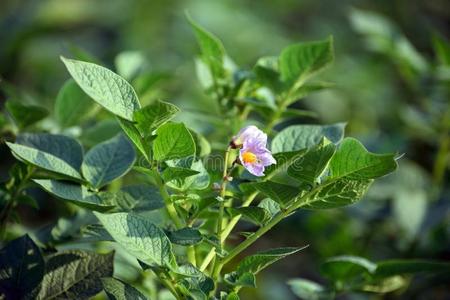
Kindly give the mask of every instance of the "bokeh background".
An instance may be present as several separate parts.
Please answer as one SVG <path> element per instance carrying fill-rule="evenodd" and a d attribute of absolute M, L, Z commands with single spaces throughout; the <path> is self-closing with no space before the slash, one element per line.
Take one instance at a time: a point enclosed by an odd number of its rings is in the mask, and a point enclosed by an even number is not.
<path fill-rule="evenodd" d="M 201 24 L 221 38 L 230 57 L 242 68 L 251 68 L 259 56 L 276 55 L 289 43 L 322 39 L 333 34 L 335 43 L 335 63 L 320 77 L 334 84 L 331 88 L 307 97 L 298 106 L 317 112 L 318 119 L 295 119 L 293 123 L 319 123 L 348 122 L 347 135 L 359 138 L 371 150 L 381 152 L 396 152 L 403 155 L 398 171 L 377 183 L 363 201 L 348 208 L 318 212 L 301 212 L 282 223 L 253 246 L 249 251 L 279 246 L 310 245 L 305 252 L 277 263 L 258 277 L 259 290 L 246 290 L 242 299 L 296 299 L 286 284 L 287 279 L 301 277 L 325 283 L 319 272 L 320 263 L 330 256 L 348 254 L 359 255 L 375 261 L 394 258 L 421 258 L 450 260 L 450 187 L 448 174 L 450 141 L 449 70 L 450 58 L 443 53 L 436 40 L 449 40 L 450 3 L 445 0 L 416 1 L 322 0 L 258 0 L 225 1 L 189 0 L 182 1 L 106 0 L 1 0 L 0 6 L 0 108 L 4 111 L 4 101 L 13 98 L 23 103 L 43 106 L 52 111 L 58 90 L 69 76 L 59 59 L 59 55 L 87 57 L 113 69 L 120 65 L 120 53 L 135 55 L 146 60 L 142 66 L 149 75 L 139 91 L 144 102 L 157 98 L 175 103 L 184 109 L 180 119 L 207 136 L 221 130 L 220 116 L 209 98 L 204 95 L 195 75 L 194 59 L 198 53 L 196 41 L 184 14 L 186 10 Z M 59 215 L 70 216 L 71 210 L 43 194 L 39 199 L 39 209 L 20 207 L 19 214 L 30 231 L 55 221 Z M 449 299 L 450 295 L 445 280 L 418 276 L 404 293 L 383 296 L 387 299 Z M 113 135 L 120 128 L 105 115 L 100 114 L 95 121 L 88 124 L 80 138 L 88 146 Z M 2 142 L 0 146 L 0 176 L 3 181 L 14 160 Z M 342 295 L 341 299 L 366 299 L 376 296 L 364 295 Z M 44 122 L 39 129 L 54 131 L 52 122 Z M 5 129 L 2 140 L 10 135 Z"/>

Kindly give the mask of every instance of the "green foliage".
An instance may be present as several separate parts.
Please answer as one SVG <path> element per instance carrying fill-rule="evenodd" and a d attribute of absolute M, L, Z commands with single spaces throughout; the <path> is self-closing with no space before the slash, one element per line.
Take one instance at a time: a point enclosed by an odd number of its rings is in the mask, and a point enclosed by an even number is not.
<path fill-rule="evenodd" d="M 157 133 L 156 131 L 157 136 L 153 143 L 153 151 L 154 159 L 160 161 L 170 160 L 182 158 L 190 156 L 195 154 L 195 145 L 192 136 L 187 128 L 182 124 L 171 123 L 162 126 L 158 128 Z"/>
<path fill-rule="evenodd" d="M 88 298 L 93 296 L 102 290 L 102 284 L 99 278 L 112 276 L 113 272 L 113 260 L 114 254 L 113 252 L 103 255 L 88 251 L 82 250 L 66 250 L 49 256 L 46 261 L 46 271 L 42 281 L 41 288 L 36 298 L 37 299 L 70 298 Z"/>
<path fill-rule="evenodd" d="M 328 65 L 333 61 L 333 41 L 331 36 L 327 40 L 315 42 L 302 43 L 289 46 L 282 51 L 279 60 L 279 67 L 282 79 L 292 87 L 291 89 L 296 89 L 302 85 L 305 80 Z"/>
<path fill-rule="evenodd" d="M 125 300 L 129 299 L 144 300 L 148 299 L 144 295 L 135 288 L 128 284 L 120 280 L 115 278 L 110 277 L 108 278 L 103 278 L 101 279 L 104 289 L 110 300 Z"/>
<path fill-rule="evenodd" d="M 87 152 L 83 161 L 81 168 L 84 177 L 92 186 L 92 187 L 97 189 L 128 172 L 134 164 L 135 158 L 135 153 L 132 144 L 122 135 L 118 135 L 118 136 L 97 145 Z"/>
<path fill-rule="evenodd" d="M 30 126 L 43 119 L 48 115 L 48 111 L 40 106 L 30 105 L 25 105 L 13 100 L 8 100 L 5 104 L 6 109 L 12 117 L 19 128 L 22 129 Z"/>
<path fill-rule="evenodd" d="M 344 133 L 345 123 L 340 123 L 336 124 L 323 126 L 319 125 L 299 125 L 289 126 L 276 135 L 272 143 L 272 151 L 275 153 L 295 151 L 311 147 L 316 145 L 325 137 L 332 142 L 336 144 L 342 140 Z"/>
<path fill-rule="evenodd" d="M 172 251 L 172 247 L 169 239 L 161 229 L 146 219 L 137 215 L 130 213 L 122 213 L 104 214 L 96 213 L 97 217 L 116 242 L 123 246 L 128 252 L 143 262 L 152 265 L 163 267 L 174 267 L 176 263 Z"/>
<path fill-rule="evenodd" d="M 94 110 L 95 113 L 95 108 L 92 102 L 88 96 L 80 89 L 75 81 L 71 79 L 66 82 L 61 89 L 58 94 L 56 99 L 54 111 L 55 117 L 59 124 L 63 127 L 68 127 L 77 125 L 91 115 Z"/>
<path fill-rule="evenodd" d="M 397 165 L 393 154 L 385 154 L 381 155 L 368 152 L 361 143 L 354 139 L 350 138 L 346 138 L 341 144 L 330 163 L 330 167 L 332 175 L 332 178 L 347 177 L 353 179 L 374 179 L 385 175 L 394 171 L 397 167 Z"/>
<path fill-rule="evenodd" d="M 140 132 L 142 136 L 147 136 L 151 134 L 153 130 L 154 130 L 168 121 L 173 118 L 175 114 L 179 112 L 179 109 L 175 105 L 165 102 L 161 101 L 157 101 L 139 110 L 134 113 L 134 119 L 137 124 L 136 125 Z"/>
<path fill-rule="evenodd" d="M 309 81 L 333 61 L 333 39 L 295 44 L 284 48 L 279 56 L 259 58 L 252 70 L 239 69 L 227 56 L 221 41 L 188 17 L 201 50 L 197 70 L 206 89 L 214 98 L 217 111 L 194 112 L 199 124 L 208 119 L 206 126 L 180 122 L 188 119 L 176 105 L 156 99 L 165 94 L 154 86 L 161 76 L 148 70 L 146 59 L 141 52 L 122 52 L 115 60 L 118 75 L 108 69 L 93 63 L 61 58 L 73 79 L 66 82 L 56 98 L 54 114 L 42 128 L 37 123 L 47 116 L 37 108 L 8 101 L 6 107 L 20 128 L 15 142 L 6 142 L 14 156 L 24 163 L 12 170 L 8 181 L 0 186 L 2 231 L 16 205 L 35 202 L 24 192 L 31 182 L 63 201 L 59 204 L 71 214 L 37 234 L 43 247 L 57 251 L 45 257 L 28 235 L 13 241 L 0 251 L 0 293 L 36 299 L 71 298 L 82 299 L 92 297 L 104 290 L 110 299 L 154 299 L 160 291 L 168 291 L 177 299 L 239 299 L 238 293 L 242 287 L 256 288 L 256 275 L 274 262 L 305 249 L 300 247 L 278 248 L 244 256 L 237 265 L 229 264 L 266 233 L 299 209 L 317 210 L 344 207 L 362 199 L 374 181 L 397 170 L 395 154 L 377 154 L 369 152 L 354 138 L 344 138 L 345 123 L 326 125 L 298 125 L 298 118 L 323 117 L 304 109 L 297 101 L 331 86 L 328 82 Z M 321 272 L 331 282 L 327 287 L 300 278 L 289 282 L 295 294 L 304 299 L 331 299 L 340 292 L 355 291 L 383 293 L 404 288 L 410 274 L 448 272 L 448 263 L 406 260 L 374 263 L 361 257 L 343 256 L 329 259 L 321 266 Z M 266 155 L 272 153 L 277 163 L 265 168 L 265 176 L 255 177 L 243 172 L 239 151 L 248 144 L 238 145 L 235 137 L 241 127 L 261 121 L 270 142 Z M 118 249 L 121 259 L 113 263 L 113 252 L 102 254 L 81 250 L 62 250 L 73 242 L 84 243 L 91 249 Z M 228 238 L 241 219 L 253 223 L 235 244 L 230 244 Z M 400 41 L 411 59 L 406 62 L 417 72 L 420 68 L 420 58 Z M 115 116 L 103 113 L 93 116 L 97 111 L 89 97 Z M 436 44 L 441 60 L 445 60 L 445 45 L 437 39 Z M 322 232 L 326 233 L 339 212 L 333 212 Z M 21 133 L 22 128 L 60 133 Z M 248 137 L 265 145 L 265 135 Z M 118 279 L 113 277 L 113 265 L 122 271 Z M 85 155 L 82 145 L 72 137 L 77 137 L 88 150 Z M 383 28 L 374 29 L 376 34 L 384 34 Z M 253 163 L 263 162 L 258 155 Z M 177 123 L 169 122 L 176 116 Z M 76 205 L 66 207 L 64 202 Z M 16 272 L 26 268 L 27 273 Z"/>
<path fill-rule="evenodd" d="M 113 72 L 105 68 L 95 64 L 86 62 L 69 59 L 62 57 L 61 58 L 72 77 L 86 94 L 106 109 L 119 116 L 130 121 L 133 121 L 133 113 L 141 107 L 133 87 L 128 82 Z"/>
<path fill-rule="evenodd" d="M 38 134 L 22 134 L 16 138 L 16 143 L 11 143 L 7 142 L 7 144 L 15 155 L 24 161 L 49 171 L 65 175 L 75 179 L 82 179 L 79 171 L 83 157 L 83 151 L 81 145 L 75 140 L 62 135 Z"/>
<path fill-rule="evenodd" d="M 35 179 L 34 182 L 36 183 L 48 192 L 58 197 L 71 202 L 82 207 L 97 211 L 103 211 L 111 209 L 113 206 L 110 204 L 102 202 L 102 199 L 96 194 L 90 191 L 84 186 L 76 184 L 61 181 L 44 179 Z"/>
<path fill-rule="evenodd" d="M 167 232 L 168 237 L 172 243 L 185 246 L 198 244 L 199 243 L 203 240 L 203 236 L 201 235 L 200 231 L 192 228 L 187 227 L 174 231 Z"/>
<path fill-rule="evenodd" d="M 293 293 L 301 299 L 308 300 L 324 300 L 333 299 L 334 295 L 332 292 L 328 291 L 321 285 L 309 280 L 303 279 L 295 279 L 288 281 Z"/>

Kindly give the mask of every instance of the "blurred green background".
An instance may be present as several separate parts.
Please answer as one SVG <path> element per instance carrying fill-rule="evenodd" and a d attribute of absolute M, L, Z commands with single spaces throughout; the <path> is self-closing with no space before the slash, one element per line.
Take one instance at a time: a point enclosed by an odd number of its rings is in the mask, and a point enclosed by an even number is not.
<path fill-rule="evenodd" d="M 205 1 L 81 0 L 2 0 L 0 4 L 0 104 L 3 111 L 4 101 L 13 98 L 23 103 L 43 106 L 52 111 L 57 92 L 69 76 L 59 59 L 60 55 L 93 57 L 103 65 L 112 68 L 121 64 L 118 54 L 127 51 L 146 59 L 142 67 L 149 75 L 140 92 L 142 102 L 157 98 L 176 103 L 185 111 L 178 118 L 208 137 L 222 130 L 219 115 L 212 100 L 204 95 L 195 75 L 194 59 L 198 53 L 196 41 L 184 15 L 186 10 L 203 26 L 221 38 L 230 57 L 242 68 L 251 68 L 259 56 L 276 55 L 288 44 L 334 36 L 336 54 L 334 65 L 321 75 L 323 79 L 335 83 L 330 89 L 309 96 L 297 105 L 318 113 L 318 119 L 295 119 L 291 123 L 319 123 L 348 122 L 346 134 L 361 139 L 372 151 L 404 154 L 398 171 L 374 186 L 364 201 L 345 209 L 298 213 L 278 226 L 248 251 L 279 246 L 311 245 L 306 251 L 275 264 L 258 278 L 259 290 L 246 290 L 242 299 L 295 299 L 286 283 L 287 279 L 299 277 L 325 282 L 319 274 L 319 266 L 328 256 L 350 254 L 362 256 L 375 261 L 390 258 L 407 258 L 450 259 L 450 222 L 449 145 L 450 111 L 449 107 L 450 57 L 440 42 L 449 38 L 450 3 L 444 0 L 420 1 L 277 0 Z M 388 294 L 385 299 L 448 299 L 450 291 L 444 280 L 420 276 L 412 281 L 408 289 L 401 294 Z M 47 199 L 42 193 L 39 210 L 24 207 L 19 211 L 23 221 L 31 230 L 55 221 L 59 215 L 69 216 L 71 212 L 57 202 Z M 81 139 L 90 146 L 119 128 L 109 121 L 107 114 L 100 114 L 95 122 L 88 124 Z M 0 146 L 0 176 L 3 181 L 14 160 L 2 142 Z M 376 296 L 364 295 L 343 295 L 341 299 L 366 299 Z M 54 132 L 53 124 L 45 121 L 39 128 Z M 2 138 L 6 138 L 11 134 L 5 131 Z"/>

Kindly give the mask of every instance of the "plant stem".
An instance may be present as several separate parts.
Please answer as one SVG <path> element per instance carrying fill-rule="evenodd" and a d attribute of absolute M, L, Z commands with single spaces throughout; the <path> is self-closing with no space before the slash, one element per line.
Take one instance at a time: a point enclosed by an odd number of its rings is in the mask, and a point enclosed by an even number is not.
<path fill-rule="evenodd" d="M 175 207 L 172 202 L 165 186 L 160 175 L 155 171 L 154 174 L 154 178 L 155 180 L 161 195 L 164 201 L 167 212 L 172 221 L 175 225 L 177 229 L 179 229 L 183 228 L 183 224 L 179 217 Z"/>
<path fill-rule="evenodd" d="M 228 173 L 228 164 L 229 156 L 231 149 L 230 145 L 226 150 L 224 157 L 224 163 L 222 183 L 220 191 L 221 203 L 220 201 L 219 212 L 219 216 L 217 224 L 216 232 L 218 237 L 220 237 L 222 230 L 223 220 L 225 201 L 226 188 L 229 174 Z M 219 244 L 221 248 L 222 246 L 222 242 L 221 240 Z"/>
<path fill-rule="evenodd" d="M 222 267 L 243 251 L 257 240 L 277 224 L 298 209 L 310 202 L 304 201 L 317 191 L 314 189 L 309 192 L 295 201 L 287 208 L 280 212 L 272 219 L 244 241 L 227 254 L 218 264 L 218 266 L 215 271 L 219 274 Z"/>
<path fill-rule="evenodd" d="M 187 247 L 187 256 L 188 260 L 192 265 L 197 266 L 196 259 L 196 255 L 195 246 L 192 245 Z"/>

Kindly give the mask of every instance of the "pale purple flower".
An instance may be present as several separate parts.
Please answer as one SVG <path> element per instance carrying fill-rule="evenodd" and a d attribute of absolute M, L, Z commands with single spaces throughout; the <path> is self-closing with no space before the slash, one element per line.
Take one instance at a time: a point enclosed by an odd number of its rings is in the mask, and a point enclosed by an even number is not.
<path fill-rule="evenodd" d="M 250 126 L 243 128 L 233 140 L 233 142 L 236 146 L 241 147 L 239 154 L 240 163 L 252 174 L 256 176 L 264 176 L 265 167 L 276 163 L 276 162 L 271 153 L 267 148 L 267 135 L 255 126 Z"/>

